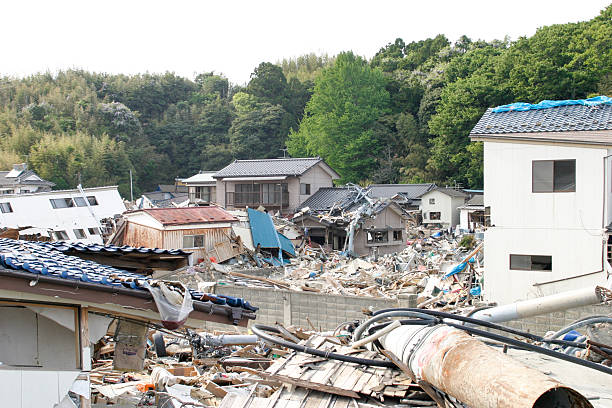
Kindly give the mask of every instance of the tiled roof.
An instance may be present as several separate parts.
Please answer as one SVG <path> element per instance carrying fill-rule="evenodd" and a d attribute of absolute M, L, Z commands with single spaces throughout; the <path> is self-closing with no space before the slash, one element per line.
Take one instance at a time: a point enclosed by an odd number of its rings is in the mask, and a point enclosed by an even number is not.
<path fill-rule="evenodd" d="M 298 206 L 298 210 L 308 207 L 313 211 L 321 211 L 328 210 L 334 206 L 342 205 L 346 202 L 352 202 L 354 197 L 356 197 L 356 191 L 345 187 L 325 187 L 320 189 Z"/>
<path fill-rule="evenodd" d="M 425 183 L 423 184 L 373 184 L 368 187 L 368 195 L 373 198 L 390 198 L 398 194 L 400 194 L 407 199 L 416 199 L 426 192 L 436 187 L 434 183 Z"/>
<path fill-rule="evenodd" d="M 47 276 L 64 280 L 68 283 L 77 281 L 138 291 L 146 291 L 143 285 L 151 280 L 141 275 L 65 254 L 50 245 L 37 242 L 23 241 L 0 238 L 0 267 L 30 273 L 34 279 L 37 275 Z M 216 304 L 225 304 L 250 310 L 256 310 L 250 304 L 242 299 L 234 298 L 221 295 L 214 295 L 189 289 L 193 299 L 198 300 L 206 299 Z"/>
<path fill-rule="evenodd" d="M 521 133 L 585 131 L 612 130 L 612 105 L 603 104 L 596 106 L 573 105 L 523 111 L 511 111 L 494 113 L 492 108 L 487 110 L 472 130 L 470 135 Z"/>
<path fill-rule="evenodd" d="M 476 194 L 469 200 L 464 204 L 467 206 L 483 206 L 484 204 L 484 198 L 483 194 Z"/>
<path fill-rule="evenodd" d="M 446 188 L 438 187 L 430 191 L 438 191 L 452 197 L 468 197 L 466 196 L 468 195 L 461 191 L 450 188 Z M 425 192 L 423 195 L 426 194 Z"/>
<path fill-rule="evenodd" d="M 190 177 L 182 180 L 182 182 L 187 184 L 194 183 L 204 183 L 215 184 L 215 180 L 213 177 L 213 175 L 218 172 L 212 171 L 201 171 L 201 172 Z"/>
<path fill-rule="evenodd" d="M 18 177 L 6 177 L 11 171 L 0 171 L 0 185 L 4 186 L 7 185 L 39 185 L 52 187 L 56 185 L 49 181 L 44 180 L 39 177 L 34 171 L 30 170 L 25 170 L 20 173 Z M 36 176 L 37 180 L 26 180 L 27 178 L 32 176 Z"/>
<path fill-rule="evenodd" d="M 298 176 L 304 174 L 308 169 L 323 161 L 318 157 L 312 158 L 293 158 L 273 159 L 251 160 L 237 160 L 227 166 L 214 174 L 214 178 L 252 176 Z"/>
<path fill-rule="evenodd" d="M 131 213 L 141 212 L 145 212 L 164 225 L 178 225 L 221 222 L 228 222 L 237 221 L 237 219 L 221 208 L 213 206 L 203 206 L 201 207 L 173 208 L 158 208 L 138 210 Z"/>
<path fill-rule="evenodd" d="M 69 242 L 58 241 L 54 242 L 40 242 L 39 245 L 53 249 L 62 252 L 66 252 L 70 250 L 87 253 L 127 253 L 150 254 L 185 255 L 189 255 L 189 253 L 185 252 L 181 249 L 164 249 L 140 247 L 105 245 L 80 243 L 82 242 L 75 243 Z"/>

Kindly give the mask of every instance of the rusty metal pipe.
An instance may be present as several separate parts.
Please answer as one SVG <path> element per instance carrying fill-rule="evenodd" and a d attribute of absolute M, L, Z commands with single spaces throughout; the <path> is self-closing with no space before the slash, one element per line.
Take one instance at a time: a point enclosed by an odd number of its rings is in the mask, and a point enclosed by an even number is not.
<path fill-rule="evenodd" d="M 428 326 L 420 326 L 404 325 L 392 331 L 380 340 L 382 345 L 406 363 L 419 381 L 424 381 L 443 391 L 472 408 L 514 408 L 518 407 L 541 408 L 553 406 L 559 408 L 583 408 L 592 407 L 589 401 L 576 391 L 541 373 L 525 366 L 499 351 L 492 348 L 461 330 L 446 325 Z"/>

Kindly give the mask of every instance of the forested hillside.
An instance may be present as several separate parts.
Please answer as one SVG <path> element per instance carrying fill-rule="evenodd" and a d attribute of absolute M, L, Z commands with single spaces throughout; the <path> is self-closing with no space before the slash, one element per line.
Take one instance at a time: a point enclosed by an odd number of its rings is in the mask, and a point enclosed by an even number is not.
<path fill-rule="evenodd" d="M 385 46 L 369 61 L 348 51 L 333 57 L 312 55 L 257 66 L 244 87 L 231 84 L 224 76 L 205 72 L 192 80 L 172 74 L 113 75 L 75 70 L 34 75 L 23 79 L 0 78 L 0 167 L 8 168 L 13 163 L 25 161 L 43 177 L 56 183 L 58 188 L 72 188 L 81 180 L 84 186 L 118 184 L 124 197 L 129 193 L 129 170 L 133 170 L 136 193 L 154 188 L 157 184 L 171 182 L 176 177 L 187 177 L 201 170 L 217 170 L 234 159 L 282 157 L 285 146 L 292 156 L 318 155 L 326 159 L 342 176 L 342 182 L 418 182 L 459 183 L 472 187 L 482 187 L 482 146 L 469 143 L 467 134 L 486 108 L 516 101 L 537 102 L 543 99 L 581 98 L 601 94 L 612 95 L 612 5 L 591 21 L 543 27 L 534 36 L 511 42 L 507 40 L 486 42 L 463 37 L 453 44 L 443 35 L 407 44 L 401 38 Z"/>

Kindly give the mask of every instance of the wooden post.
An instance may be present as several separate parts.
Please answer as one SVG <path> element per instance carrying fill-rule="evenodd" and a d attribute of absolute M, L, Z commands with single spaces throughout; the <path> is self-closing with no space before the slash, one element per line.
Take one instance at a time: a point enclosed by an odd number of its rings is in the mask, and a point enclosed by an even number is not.
<path fill-rule="evenodd" d="M 89 378 L 89 372 L 91 369 L 91 359 L 88 324 L 88 307 L 79 307 L 79 322 L 80 344 L 81 366 L 81 370 L 87 373 L 87 377 Z M 91 408 L 91 399 L 80 396 L 80 404 L 81 408 Z"/>

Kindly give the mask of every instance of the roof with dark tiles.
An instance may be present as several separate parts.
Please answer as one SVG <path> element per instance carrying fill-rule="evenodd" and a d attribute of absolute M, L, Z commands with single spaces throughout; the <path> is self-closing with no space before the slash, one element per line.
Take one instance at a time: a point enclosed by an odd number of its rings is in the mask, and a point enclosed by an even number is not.
<path fill-rule="evenodd" d="M 68 283 L 77 281 L 138 291 L 146 291 L 146 283 L 152 280 L 142 275 L 95 262 L 64 254 L 61 250 L 47 243 L 25 241 L 0 238 L 0 268 L 29 273 L 34 279 L 38 274 L 64 280 Z M 215 295 L 189 289 L 191 295 L 194 300 L 204 300 L 217 304 L 243 308 L 247 310 L 257 310 L 247 302 L 242 299 L 221 295 Z"/>
<path fill-rule="evenodd" d="M 320 189 L 299 205 L 298 209 L 309 208 L 313 211 L 323 211 L 331 209 L 333 207 L 341 206 L 345 203 L 350 202 L 352 203 L 357 194 L 355 190 L 344 187 L 325 187 Z"/>
<path fill-rule="evenodd" d="M 434 183 L 425 183 L 421 184 L 373 184 L 368 187 L 368 195 L 373 198 L 391 198 L 400 193 L 404 198 L 410 200 L 416 199 L 426 192 L 436 187 Z"/>
<path fill-rule="evenodd" d="M 214 178 L 250 177 L 283 176 L 300 176 L 317 164 L 322 163 L 327 167 L 335 174 L 334 178 L 339 177 L 336 172 L 332 169 L 319 157 L 311 158 L 290 158 L 272 159 L 250 160 L 236 160 L 214 174 Z"/>
<path fill-rule="evenodd" d="M 612 105 L 605 104 L 594 106 L 572 105 L 522 111 L 493 112 L 493 108 L 488 109 L 471 131 L 470 136 L 521 133 L 558 132 L 599 131 L 606 130 L 612 130 Z"/>

